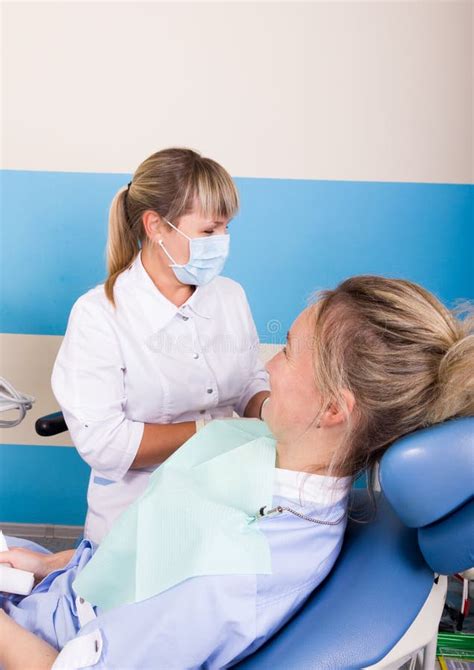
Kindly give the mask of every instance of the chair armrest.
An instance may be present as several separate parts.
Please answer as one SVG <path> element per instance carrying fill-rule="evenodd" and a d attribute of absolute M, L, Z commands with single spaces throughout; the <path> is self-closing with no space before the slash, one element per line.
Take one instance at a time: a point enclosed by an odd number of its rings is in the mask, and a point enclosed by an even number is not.
<path fill-rule="evenodd" d="M 68 428 L 61 411 L 38 418 L 35 424 L 35 429 L 37 434 L 46 437 L 52 436 L 64 432 L 68 430 Z"/>

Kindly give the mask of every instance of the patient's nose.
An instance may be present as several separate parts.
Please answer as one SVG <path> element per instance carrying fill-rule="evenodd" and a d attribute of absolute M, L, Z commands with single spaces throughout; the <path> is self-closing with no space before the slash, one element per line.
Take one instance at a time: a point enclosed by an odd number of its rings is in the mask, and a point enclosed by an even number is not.
<path fill-rule="evenodd" d="M 274 362 L 277 357 L 279 354 L 278 353 L 274 355 L 265 363 L 265 368 L 267 372 L 271 375 L 274 367 Z"/>

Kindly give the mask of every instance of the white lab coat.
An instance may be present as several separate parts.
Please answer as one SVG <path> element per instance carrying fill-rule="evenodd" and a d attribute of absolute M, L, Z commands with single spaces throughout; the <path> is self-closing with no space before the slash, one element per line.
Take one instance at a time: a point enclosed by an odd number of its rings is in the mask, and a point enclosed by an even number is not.
<path fill-rule="evenodd" d="M 120 513 L 145 490 L 152 468 L 129 470 L 141 441 L 145 423 L 165 424 L 232 416 L 234 409 L 241 417 L 248 402 L 257 392 L 269 389 L 268 376 L 259 359 L 259 340 L 244 291 L 240 285 L 229 278 L 217 277 L 208 284 L 197 288 L 185 304 L 178 308 L 160 293 L 145 270 L 139 254 L 129 269 L 120 274 L 114 287 L 115 309 L 105 296 L 103 285 L 95 287 L 79 298 L 73 306 L 65 335 L 53 369 L 52 388 L 66 420 L 72 439 L 81 456 L 92 468 L 87 495 L 88 507 L 84 536 L 98 544 Z"/>

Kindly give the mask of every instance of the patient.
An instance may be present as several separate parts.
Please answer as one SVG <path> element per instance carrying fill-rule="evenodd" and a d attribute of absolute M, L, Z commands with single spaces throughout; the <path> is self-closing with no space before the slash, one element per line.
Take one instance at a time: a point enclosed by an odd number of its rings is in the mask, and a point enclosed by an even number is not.
<path fill-rule="evenodd" d="M 340 551 L 347 517 L 348 491 L 355 476 L 372 467 L 394 440 L 412 431 L 454 417 L 474 414 L 474 338 L 470 319 L 458 319 L 427 291 L 410 282 L 371 276 L 349 278 L 332 291 L 323 292 L 315 304 L 304 310 L 292 325 L 286 346 L 268 364 L 272 394 L 264 409 L 264 419 L 273 434 L 276 446 L 272 506 L 281 510 L 257 522 L 271 552 L 271 574 L 210 574 L 188 578 L 152 597 L 104 610 L 96 606 L 96 617 L 80 628 L 72 582 L 100 549 L 84 539 L 76 550 L 47 555 L 17 547 L 0 554 L 0 561 L 34 572 L 40 582 L 29 597 L 0 597 L 0 666 L 5 670 L 69 667 L 185 670 L 204 667 L 213 670 L 229 667 L 259 647 L 292 616 L 330 571 Z M 185 533 L 185 519 L 177 519 L 178 529 Z M 100 630 L 100 646 L 90 632 Z M 83 648 L 71 646 L 83 637 Z"/>

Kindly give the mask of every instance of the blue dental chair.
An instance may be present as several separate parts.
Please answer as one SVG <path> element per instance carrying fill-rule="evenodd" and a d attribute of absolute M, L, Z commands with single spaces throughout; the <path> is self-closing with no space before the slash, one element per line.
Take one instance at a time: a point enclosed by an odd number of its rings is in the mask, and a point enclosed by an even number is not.
<path fill-rule="evenodd" d="M 354 490 L 352 510 L 353 520 L 349 521 L 342 551 L 331 573 L 310 597 L 297 615 L 264 646 L 234 667 L 245 670 L 395 670 L 423 650 L 423 670 L 432 670 L 435 666 L 437 629 L 444 605 L 448 574 L 474 567 L 474 418 L 461 418 L 419 431 L 399 440 L 385 453 L 380 466 L 381 493 L 376 494 L 376 517 L 371 521 L 373 507 L 365 491 Z M 360 523 L 364 516 L 368 523 Z"/>

